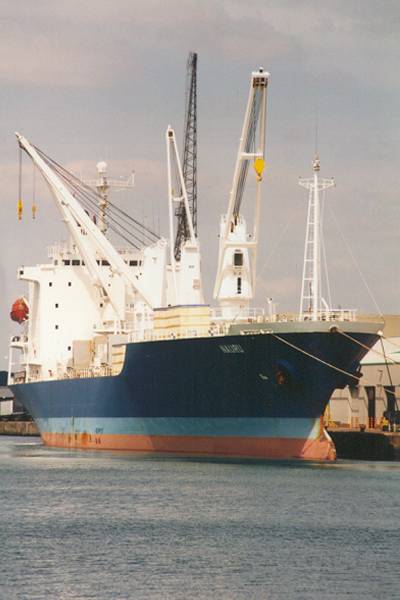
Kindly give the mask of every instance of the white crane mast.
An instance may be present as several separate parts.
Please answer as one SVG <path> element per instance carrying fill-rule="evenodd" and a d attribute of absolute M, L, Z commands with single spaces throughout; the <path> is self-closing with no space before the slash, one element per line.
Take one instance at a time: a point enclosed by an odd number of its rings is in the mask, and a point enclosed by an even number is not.
<path fill-rule="evenodd" d="M 169 125 L 166 132 L 168 192 L 170 246 L 170 268 L 172 276 L 173 295 L 169 297 L 168 304 L 202 304 L 204 300 L 202 290 L 200 264 L 200 250 L 198 241 L 196 237 L 185 183 L 174 131 Z M 179 250 L 180 260 L 176 261 L 174 250 L 176 234 L 174 230 L 174 218 L 176 204 L 183 205 L 190 238 L 182 240 Z"/>
<path fill-rule="evenodd" d="M 24 149 L 41 172 L 51 191 L 57 206 L 91 276 L 94 285 L 99 286 L 105 298 L 111 302 L 117 318 L 122 321 L 125 319 L 125 301 L 120 294 L 114 293 L 113 286 L 102 269 L 98 266 L 96 253 L 108 261 L 111 269 L 116 277 L 122 277 L 135 296 L 151 309 L 151 302 L 149 296 L 140 283 L 130 272 L 123 259 L 81 206 L 54 171 L 50 168 L 26 138 L 17 133 L 16 134 L 20 147 Z"/>
<path fill-rule="evenodd" d="M 190 235 L 190 241 L 193 245 L 196 239 L 191 216 L 186 188 L 185 184 L 174 131 L 169 125 L 166 134 L 167 158 L 168 184 L 169 214 L 170 236 L 171 265 L 175 263 L 174 254 L 174 239 L 175 237 L 173 224 L 174 208 L 174 204 L 183 202 Z M 172 176 L 172 160 L 174 160 L 177 170 L 179 187 L 176 191 L 173 187 Z M 174 195 L 180 191 L 181 195 Z"/>
<path fill-rule="evenodd" d="M 322 234 L 320 193 L 335 185 L 334 178 L 324 179 L 319 177 L 320 165 L 320 161 L 317 155 L 312 163 L 314 173 L 313 178 L 305 179 L 299 179 L 299 185 L 309 190 L 308 214 L 304 254 L 303 272 L 299 316 L 300 320 L 308 319 L 317 321 L 323 310 L 330 310 L 322 295 L 321 262 L 321 244 Z"/>
<path fill-rule="evenodd" d="M 227 213 L 223 216 L 221 221 L 219 255 L 217 273 L 214 290 L 214 297 L 218 299 L 221 305 L 229 305 L 243 307 L 248 304 L 254 295 L 256 278 L 256 264 L 258 243 L 261 197 L 262 175 L 265 163 L 265 135 L 266 113 L 266 97 L 269 74 L 261 69 L 251 74 L 249 95 L 239 145 Z M 253 164 L 256 174 L 256 192 L 253 231 L 251 235 L 247 234 L 245 221 L 240 210 L 250 160 Z M 250 249 L 251 260 L 248 253 Z"/>

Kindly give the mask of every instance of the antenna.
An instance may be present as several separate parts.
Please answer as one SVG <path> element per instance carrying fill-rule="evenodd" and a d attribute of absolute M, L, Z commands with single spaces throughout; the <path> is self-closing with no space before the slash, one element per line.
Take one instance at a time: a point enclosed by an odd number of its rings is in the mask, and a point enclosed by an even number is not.
<path fill-rule="evenodd" d="M 118 179 L 111 179 L 107 177 L 107 163 L 103 161 L 99 161 L 96 166 L 98 173 L 98 178 L 94 180 L 85 180 L 84 183 L 89 186 L 95 187 L 100 197 L 99 202 L 99 213 L 98 226 L 101 232 L 105 235 L 107 231 L 106 215 L 108 204 L 109 188 L 115 188 L 121 191 L 125 189 L 129 189 L 134 187 L 134 172 L 132 171 L 131 175 L 126 180 Z"/>
<path fill-rule="evenodd" d="M 314 321 L 318 320 L 323 308 L 330 309 L 322 296 L 321 289 L 321 244 L 322 234 L 320 200 L 320 192 L 325 190 L 335 185 L 334 179 L 319 179 L 320 163 L 319 155 L 316 155 L 312 163 L 314 174 L 313 178 L 305 179 L 299 178 L 299 185 L 309 190 L 308 214 L 304 254 L 303 272 L 299 314 L 299 319 L 304 320 L 309 319 Z"/>

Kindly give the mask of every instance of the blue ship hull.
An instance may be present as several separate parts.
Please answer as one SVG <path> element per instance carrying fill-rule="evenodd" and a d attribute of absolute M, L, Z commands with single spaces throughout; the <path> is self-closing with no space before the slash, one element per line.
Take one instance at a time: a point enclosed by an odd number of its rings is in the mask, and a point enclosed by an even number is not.
<path fill-rule="evenodd" d="M 345 373 L 356 374 L 366 349 L 340 334 L 324 331 L 279 333 L 280 339 L 268 333 L 134 343 L 127 344 L 123 371 L 117 376 L 35 382 L 11 386 L 14 393 L 35 419 L 45 443 L 58 446 L 99 448 L 181 453 L 284 458 L 333 458 L 333 444 L 322 428 L 321 417 L 334 389 L 356 381 Z M 353 339 L 371 348 L 378 336 L 372 331 L 351 333 Z"/>

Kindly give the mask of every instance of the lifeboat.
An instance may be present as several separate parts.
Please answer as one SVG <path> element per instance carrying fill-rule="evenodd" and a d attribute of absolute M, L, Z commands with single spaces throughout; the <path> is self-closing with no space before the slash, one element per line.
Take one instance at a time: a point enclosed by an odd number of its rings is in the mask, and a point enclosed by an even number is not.
<path fill-rule="evenodd" d="M 29 317 L 29 306 L 26 299 L 24 297 L 20 297 L 13 303 L 10 314 L 11 319 L 21 324 L 26 321 Z"/>

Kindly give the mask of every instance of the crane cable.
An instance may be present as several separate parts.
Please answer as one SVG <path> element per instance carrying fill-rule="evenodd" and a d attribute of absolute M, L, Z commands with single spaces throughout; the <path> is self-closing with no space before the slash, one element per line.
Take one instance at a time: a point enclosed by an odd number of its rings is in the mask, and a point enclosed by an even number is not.
<path fill-rule="evenodd" d="M 98 200 L 102 197 L 91 188 L 61 166 L 44 155 L 45 162 L 50 159 L 49 167 L 50 165 L 62 179 L 82 197 L 83 196 L 90 202 L 93 204 L 95 209 L 98 210 Z M 132 227 L 139 229 L 141 233 L 146 232 L 148 239 L 158 239 L 157 235 L 145 226 L 109 201 L 108 202 L 109 208 L 118 214 L 118 218 L 124 221 L 124 219 L 117 213 L 120 213 L 128 219 Z"/>
<path fill-rule="evenodd" d="M 394 339 L 392 338 L 388 338 L 384 336 L 383 337 L 382 335 L 383 339 L 387 340 L 391 344 L 396 347 L 399 348 L 400 348 L 400 345 L 392 340 Z M 398 364 L 397 362 L 396 364 Z"/>
<path fill-rule="evenodd" d="M 97 201 L 91 198 L 90 194 L 76 186 L 66 178 L 65 174 L 54 169 L 58 176 L 67 184 L 75 199 L 79 201 L 87 213 L 94 211 L 95 216 L 98 216 L 98 206 Z M 129 230 L 120 223 L 112 216 L 109 213 L 108 219 L 116 223 L 116 225 L 124 230 L 130 237 L 130 239 L 120 232 L 115 226 L 108 223 L 109 227 L 113 231 L 136 249 L 139 251 L 142 240 L 138 236 L 141 232 L 137 233 Z M 136 241 L 135 242 L 131 240 L 132 238 Z"/>
<path fill-rule="evenodd" d="M 89 188 L 88 189 L 80 184 L 74 183 L 73 179 L 69 177 L 68 171 L 59 169 L 54 165 L 48 163 L 44 157 L 45 162 L 50 165 L 56 173 L 66 184 L 72 194 L 82 205 L 87 211 L 92 211 L 97 217 L 99 212 L 98 201 L 99 195 Z M 144 230 L 134 223 L 130 223 L 130 226 L 136 228 L 140 233 L 128 229 L 109 213 L 108 215 L 108 219 L 114 222 L 117 226 L 109 224 L 109 228 L 128 243 L 136 249 L 140 251 L 140 246 L 144 244 L 143 234 Z M 118 227 L 127 232 L 130 238 L 126 237 L 118 228 Z M 118 214 L 119 219 L 126 223 L 126 221 Z"/>
<path fill-rule="evenodd" d="M 32 185 L 33 190 L 32 201 L 32 208 L 31 206 L 32 214 L 32 218 L 35 219 L 36 217 L 37 210 L 36 199 L 36 166 L 34 162 L 33 164 Z"/>
<path fill-rule="evenodd" d="M 20 145 L 19 148 L 19 162 L 18 183 L 18 193 L 17 208 L 17 212 L 18 220 L 21 221 L 22 219 L 23 208 L 22 199 L 22 149 Z"/>
<path fill-rule="evenodd" d="M 35 149 L 48 166 L 54 170 L 59 177 L 72 189 L 79 198 L 82 203 L 86 202 L 86 208 L 89 202 L 93 206 L 89 209 L 98 211 L 98 201 L 100 197 L 92 188 L 84 183 L 37 147 L 34 146 Z M 153 243 L 161 238 L 147 227 L 132 217 L 112 203 L 108 202 L 110 210 L 114 213 L 114 218 L 108 213 L 108 217 L 119 227 L 128 233 L 128 229 L 116 220 L 117 218 L 131 227 L 139 231 L 129 233 L 141 245 L 145 244 L 144 238 L 148 239 L 148 243 Z M 117 228 L 110 225 L 111 229 L 135 248 L 140 249 L 137 245 L 125 237 Z"/>
<path fill-rule="evenodd" d="M 382 338 L 381 336 L 380 343 L 381 341 L 382 351 L 385 359 L 385 363 L 388 377 L 391 388 L 395 388 L 395 386 L 393 386 L 393 382 L 389 367 L 388 361 L 387 360 L 383 342 Z M 397 398 L 394 392 L 394 397 L 396 410 L 398 410 L 398 407 Z"/>
<path fill-rule="evenodd" d="M 368 348 L 364 343 L 360 342 L 348 334 L 338 329 L 337 331 L 342 335 L 357 344 L 371 352 L 373 352 L 383 357 L 384 359 L 388 377 L 391 387 L 394 387 L 393 384 L 391 375 L 389 367 L 389 360 L 395 365 L 399 365 L 399 362 L 387 356 L 386 352 L 384 348 L 383 340 L 383 336 L 380 336 L 380 340 L 382 348 L 382 352 L 373 348 Z M 395 391 L 390 390 L 384 387 L 386 393 L 394 395 L 396 408 L 397 410 L 397 399 Z"/>
<path fill-rule="evenodd" d="M 256 89 L 253 99 L 249 120 L 250 122 L 246 137 L 245 146 L 245 152 L 249 154 L 255 141 L 257 126 L 262 100 L 262 95 L 259 89 Z M 244 189 L 247 177 L 249 165 L 249 161 L 246 159 L 241 165 L 236 192 L 233 212 L 234 216 L 239 216 L 243 197 Z"/>
<path fill-rule="evenodd" d="M 350 335 L 346 333 L 339 329 L 337 329 L 337 332 L 341 334 L 342 336 L 347 338 L 356 344 L 369 351 L 379 355 L 386 359 L 385 360 L 385 361 L 389 360 L 394 364 L 400 364 L 399 362 L 391 358 L 388 359 L 384 351 L 382 352 L 373 348 L 369 348 L 368 346 L 357 340 Z M 382 339 L 383 335 L 379 337 Z"/>
<path fill-rule="evenodd" d="M 350 256 L 354 264 L 365 287 L 370 298 L 374 304 L 377 309 L 379 316 L 383 318 L 383 313 L 374 296 L 364 276 L 354 255 L 349 244 L 346 239 L 343 232 L 339 222 L 330 204 L 328 202 L 328 209 L 339 233 Z"/>
<path fill-rule="evenodd" d="M 278 335 L 272 332 L 266 332 L 270 335 L 285 344 L 303 354 L 330 368 L 340 373 L 359 381 L 359 377 L 326 361 L 312 354 L 300 347 L 292 343 Z"/>

